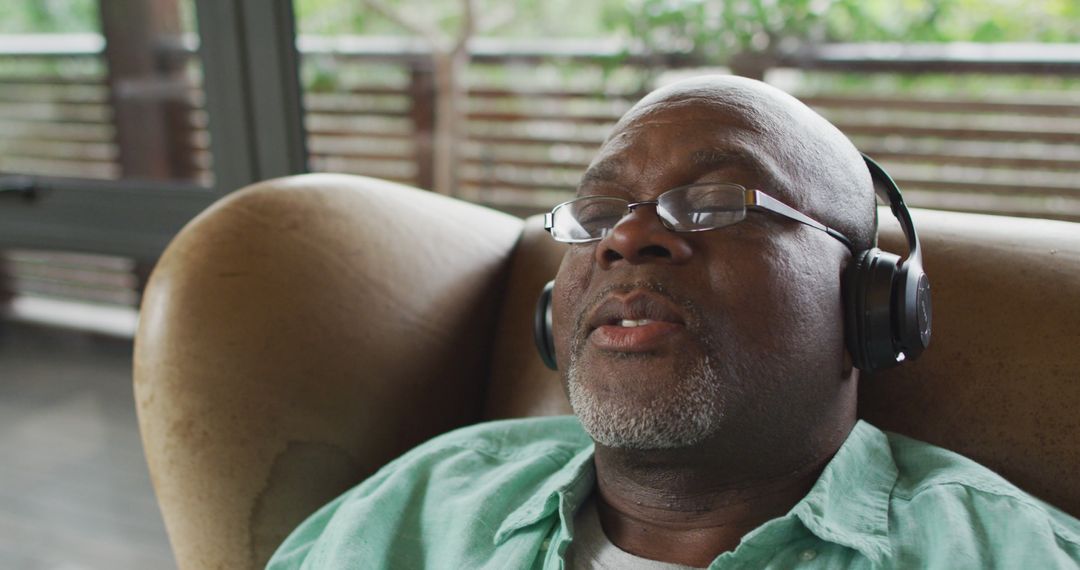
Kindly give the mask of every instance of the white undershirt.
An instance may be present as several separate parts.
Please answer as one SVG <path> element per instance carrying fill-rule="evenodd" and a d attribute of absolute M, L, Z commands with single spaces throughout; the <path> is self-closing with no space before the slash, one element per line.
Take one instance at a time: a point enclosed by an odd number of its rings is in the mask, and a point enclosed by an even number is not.
<path fill-rule="evenodd" d="M 694 567 L 678 564 L 652 560 L 636 556 L 620 549 L 609 540 L 601 527 L 594 496 L 578 509 L 574 519 L 574 538 L 565 554 L 567 570 L 695 570 Z"/>

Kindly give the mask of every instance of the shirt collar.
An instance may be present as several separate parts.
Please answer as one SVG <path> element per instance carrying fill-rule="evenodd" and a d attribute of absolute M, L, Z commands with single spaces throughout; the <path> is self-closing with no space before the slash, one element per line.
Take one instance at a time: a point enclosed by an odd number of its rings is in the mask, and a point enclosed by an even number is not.
<path fill-rule="evenodd" d="M 881 563 L 883 558 L 889 554 L 889 501 L 898 476 L 898 472 L 886 434 L 860 419 L 856 424 L 845 442 L 828 464 L 811 490 L 789 513 L 798 518 L 808 530 L 823 540 L 855 549 L 875 563 Z"/>
<path fill-rule="evenodd" d="M 594 445 L 590 445 L 571 458 L 565 466 L 545 481 L 538 491 L 528 498 L 524 503 L 509 514 L 495 534 L 494 541 L 496 545 L 503 543 L 514 532 L 535 523 L 552 515 L 560 507 L 560 496 L 568 505 L 571 517 L 573 511 L 589 497 L 595 484 L 595 472 L 593 460 Z"/>
<path fill-rule="evenodd" d="M 885 433 L 861 420 L 855 425 L 845 442 L 828 464 L 811 490 L 789 513 L 820 539 L 855 549 L 875 563 L 880 563 L 889 552 L 888 525 L 889 500 L 898 476 L 898 471 Z M 516 531 L 551 516 L 560 508 L 560 496 L 571 508 L 570 513 L 591 494 L 595 480 L 593 457 L 594 447 L 590 445 L 576 455 L 519 507 L 510 513 L 496 532 L 494 542 L 498 546 Z"/>

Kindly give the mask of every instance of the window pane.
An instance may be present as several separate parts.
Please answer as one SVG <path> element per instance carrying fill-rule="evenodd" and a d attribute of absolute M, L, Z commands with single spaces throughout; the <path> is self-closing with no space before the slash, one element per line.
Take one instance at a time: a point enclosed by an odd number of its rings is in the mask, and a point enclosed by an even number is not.
<path fill-rule="evenodd" d="M 456 0 L 396 0 L 386 3 L 394 17 L 364 9 L 364 3 L 345 0 L 296 0 L 312 168 L 385 177 L 521 213 L 538 212 L 566 199 L 615 120 L 644 93 L 680 77 L 705 73 L 735 73 L 765 80 L 804 100 L 840 128 L 861 149 L 878 158 L 903 187 L 910 206 L 1080 220 L 1080 104 L 1076 66 L 1080 32 L 1072 10 L 1063 3 L 1001 0 L 993 10 L 958 7 L 939 19 L 927 20 L 920 9 L 874 0 L 856 15 L 847 3 L 826 3 L 812 15 L 785 1 L 752 14 L 740 12 L 738 3 L 569 0 L 523 3 L 480 0 L 467 62 L 453 74 L 461 99 L 448 98 L 441 64 L 430 46 L 452 46 L 464 16 Z M 439 119 L 458 108 L 459 126 L 441 142 Z"/>
<path fill-rule="evenodd" d="M 456 102 L 462 120 L 456 134 L 443 146 L 436 136 L 439 111 L 454 108 L 454 102 L 440 99 L 440 73 L 425 40 L 357 3 L 338 0 L 295 0 L 311 168 L 315 170 L 365 174 L 441 191 L 438 170 L 440 149 L 450 146 L 457 153 L 451 169 L 457 181 L 447 193 L 519 213 L 535 212 L 571 197 L 581 173 L 615 120 L 638 98 L 651 72 L 635 65 L 611 66 L 611 57 L 619 52 L 611 38 L 598 34 L 603 4 L 562 0 L 517 7 L 517 12 L 505 14 L 508 25 L 480 32 L 473 43 L 472 62 L 457 75 L 468 96 Z M 460 23 L 459 3 L 405 0 L 391 4 L 409 20 L 440 25 L 444 40 L 452 37 Z M 484 12 L 500 12 L 499 2 L 484 3 Z M 572 7 L 576 17 L 568 24 L 563 17 Z"/>
<path fill-rule="evenodd" d="M 128 2 L 100 2 L 96 0 L 8 0 L 0 5 L 0 172 L 105 179 L 121 178 L 184 181 L 211 185 L 206 116 L 202 108 L 201 67 L 194 51 L 197 45 L 193 0 L 140 0 Z"/>

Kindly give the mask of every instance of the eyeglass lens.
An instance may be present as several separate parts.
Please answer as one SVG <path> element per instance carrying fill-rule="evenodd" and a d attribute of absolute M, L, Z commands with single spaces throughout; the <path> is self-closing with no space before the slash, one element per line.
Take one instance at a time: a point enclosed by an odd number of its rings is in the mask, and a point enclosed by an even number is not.
<path fill-rule="evenodd" d="M 730 184 L 697 184 L 676 188 L 662 194 L 657 200 L 656 211 L 662 222 L 669 229 L 675 231 L 699 231 L 718 228 L 736 223 L 745 218 L 745 191 L 741 186 Z M 559 241 L 579 242 L 601 239 L 628 213 L 629 202 L 620 198 L 603 196 L 581 198 L 562 205 L 552 213 L 552 235 Z"/>

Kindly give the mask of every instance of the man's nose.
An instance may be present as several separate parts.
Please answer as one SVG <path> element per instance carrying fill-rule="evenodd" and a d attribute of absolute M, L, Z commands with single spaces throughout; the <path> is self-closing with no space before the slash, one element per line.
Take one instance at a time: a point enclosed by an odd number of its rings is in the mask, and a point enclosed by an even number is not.
<path fill-rule="evenodd" d="M 645 263 L 657 263 L 680 264 L 689 260 L 692 254 L 691 245 L 682 234 L 666 229 L 657 214 L 655 205 L 642 205 L 632 209 L 598 244 L 596 251 L 596 260 L 601 269 L 608 269 L 621 262 L 633 265 Z"/>

